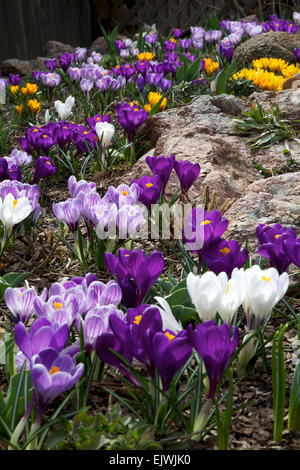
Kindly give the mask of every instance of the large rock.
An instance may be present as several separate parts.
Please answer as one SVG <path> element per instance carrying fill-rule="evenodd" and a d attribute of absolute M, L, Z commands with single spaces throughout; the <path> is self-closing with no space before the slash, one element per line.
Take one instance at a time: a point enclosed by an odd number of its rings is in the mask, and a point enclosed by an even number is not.
<path fill-rule="evenodd" d="M 245 195 L 234 203 L 225 214 L 229 222 L 228 228 L 225 233 L 226 239 L 235 239 L 244 245 L 247 238 L 249 245 L 249 250 L 251 254 L 255 254 L 258 247 L 258 242 L 256 238 L 256 228 L 259 223 L 270 224 L 279 223 L 286 226 L 293 226 L 297 233 L 300 234 L 300 172 L 285 174 L 269 178 L 255 182 L 248 187 Z"/>
<path fill-rule="evenodd" d="M 93 51 L 95 51 L 102 54 L 103 55 L 108 54 L 109 51 L 108 48 L 107 44 L 104 38 L 105 37 L 97 37 L 99 38 L 95 39 L 88 50 L 89 54 Z"/>
<path fill-rule="evenodd" d="M 29 74 L 33 70 L 31 65 L 29 61 L 27 61 L 16 59 L 8 59 L 1 62 L 0 67 L 1 70 L 3 75 L 8 75 L 9 73 L 16 74 L 25 75 Z"/>
<path fill-rule="evenodd" d="M 298 88 L 295 89 L 291 88 L 279 92 L 271 91 L 257 92 L 253 93 L 250 97 L 252 104 L 257 103 L 262 104 L 264 108 L 268 109 L 273 104 L 277 105 L 280 110 L 281 116 L 285 119 L 293 121 L 300 119 L 300 89 Z"/>
<path fill-rule="evenodd" d="M 56 58 L 58 57 L 65 52 L 71 53 L 71 54 L 75 52 L 75 48 L 73 46 L 56 41 L 51 40 L 46 43 L 44 47 L 45 52 L 47 57 L 52 58 Z"/>
<path fill-rule="evenodd" d="M 257 151 L 253 151 L 252 161 L 259 171 L 265 176 L 272 176 L 279 174 L 291 172 L 300 171 L 300 148 L 299 143 L 295 141 L 290 141 L 292 142 L 288 142 L 289 152 L 287 153 L 285 148 L 284 143 L 280 143 L 273 146 L 267 149 L 258 149 Z"/>
<path fill-rule="evenodd" d="M 37 57 L 35 58 L 30 60 L 30 64 L 32 68 L 32 70 L 46 70 L 45 61 L 48 58 L 44 57 Z"/>
<path fill-rule="evenodd" d="M 89 49 L 88 48 L 88 53 L 89 55 L 94 51 L 101 53 L 103 55 L 110 53 L 106 42 L 104 37 L 100 36 L 93 41 Z M 127 37 L 120 34 L 117 34 L 117 38 L 118 40 L 122 40 L 126 38 Z"/>
<path fill-rule="evenodd" d="M 147 120 L 143 130 L 144 136 L 152 142 L 154 155 L 169 155 L 173 152 L 178 160 L 188 160 L 194 163 L 200 163 L 201 173 L 190 191 L 190 199 L 199 204 L 202 198 L 203 191 L 206 185 L 210 187 L 211 193 L 216 190 L 216 195 L 222 200 L 241 197 L 247 189 L 248 185 L 262 177 L 258 171 L 253 168 L 251 152 L 246 139 L 239 136 L 234 128 L 234 122 L 232 117 L 223 113 L 220 108 L 226 109 L 232 114 L 236 111 L 238 115 L 241 110 L 241 100 L 232 96 L 223 100 L 221 95 L 217 100 L 207 95 L 202 95 L 189 105 L 159 113 Z M 126 174 L 126 181 L 129 182 L 133 179 L 137 179 L 146 174 L 152 174 L 143 157 L 135 164 L 131 172 Z M 177 177 L 174 173 L 167 187 L 166 194 L 170 196 L 177 192 L 178 184 Z"/>
<path fill-rule="evenodd" d="M 291 34 L 284 32 L 270 32 L 261 34 L 251 38 L 237 47 L 234 53 L 234 58 L 243 66 L 248 66 L 253 59 L 257 59 L 265 57 L 281 58 L 289 62 L 294 62 L 294 56 L 293 52 L 295 48 L 300 47 L 300 33 L 299 31 L 295 34 Z"/>
<path fill-rule="evenodd" d="M 283 89 L 288 89 L 293 88 L 291 89 L 296 89 L 300 87 L 300 72 L 295 75 L 284 81 L 283 85 Z"/>

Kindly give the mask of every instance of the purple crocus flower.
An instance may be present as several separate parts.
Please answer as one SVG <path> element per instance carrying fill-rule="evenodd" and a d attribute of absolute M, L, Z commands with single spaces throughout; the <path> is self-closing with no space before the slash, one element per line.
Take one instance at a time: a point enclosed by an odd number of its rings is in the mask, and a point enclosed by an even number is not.
<path fill-rule="evenodd" d="M 119 207 L 126 204 L 134 204 L 137 202 L 139 194 L 139 188 L 137 184 L 134 183 L 129 186 L 125 184 L 121 184 L 116 188 L 113 186 L 109 186 L 107 193 L 113 203 L 114 203 Z"/>
<path fill-rule="evenodd" d="M 14 180 L 21 181 L 22 178 L 21 171 L 18 165 L 14 164 L 9 164 L 8 166 L 8 170 L 7 175 L 8 179 L 12 181 Z"/>
<path fill-rule="evenodd" d="M 146 162 L 154 175 L 157 175 L 161 178 L 163 190 L 164 191 L 167 184 L 169 180 L 170 175 L 173 169 L 174 165 L 175 157 L 172 153 L 169 158 L 162 155 L 158 156 L 146 156 Z"/>
<path fill-rule="evenodd" d="M 54 88 L 54 87 L 59 85 L 61 81 L 61 77 L 60 75 L 53 72 L 51 73 L 43 73 L 43 71 L 40 75 L 40 79 L 45 86 L 49 88 Z"/>
<path fill-rule="evenodd" d="M 96 349 L 95 348 L 98 337 L 104 333 L 111 332 L 109 324 L 109 319 L 111 315 L 115 315 L 122 319 L 125 317 L 122 311 L 117 309 L 114 305 L 108 305 L 106 306 L 90 309 L 84 319 L 82 317 L 78 316 L 76 320 L 76 327 L 78 332 L 79 332 L 82 325 L 84 340 L 85 347 L 87 354 Z"/>
<path fill-rule="evenodd" d="M 223 34 L 221 30 L 210 30 L 206 32 L 205 33 L 204 38 L 206 42 L 210 43 L 215 44 L 222 38 L 222 34 Z"/>
<path fill-rule="evenodd" d="M 52 208 L 54 214 L 57 218 L 63 222 L 68 225 L 68 226 L 72 232 L 76 232 L 80 221 L 82 216 L 81 213 L 82 203 L 80 199 L 76 198 L 74 199 L 70 198 L 63 202 L 57 203 L 53 203 Z"/>
<path fill-rule="evenodd" d="M 75 52 L 75 58 L 78 62 L 82 62 L 85 59 L 87 51 L 87 48 L 76 47 Z"/>
<path fill-rule="evenodd" d="M 174 28 L 172 32 L 174 38 L 177 39 L 182 36 L 183 31 L 181 30 L 183 29 L 178 28 Z"/>
<path fill-rule="evenodd" d="M 35 169 L 31 183 L 32 184 L 38 183 L 38 181 L 42 178 L 50 177 L 51 176 L 56 173 L 56 168 L 53 161 L 48 157 L 39 156 L 35 162 Z"/>
<path fill-rule="evenodd" d="M 137 77 L 136 82 L 136 86 L 139 93 L 142 94 L 144 90 L 145 83 L 145 79 L 144 78 L 141 74 Z"/>
<path fill-rule="evenodd" d="M 193 39 L 193 47 L 198 50 L 201 50 L 203 48 L 204 44 L 204 43 L 203 39 L 199 39 L 197 40 Z"/>
<path fill-rule="evenodd" d="M 135 307 L 140 305 L 149 289 L 157 280 L 162 273 L 164 266 L 164 259 L 162 253 L 158 251 L 154 251 L 148 257 L 142 250 L 135 250 L 131 251 L 124 249 L 119 249 L 118 256 L 115 256 L 111 253 L 106 253 L 104 257 L 105 263 L 110 272 L 114 275 L 116 275 L 118 283 L 122 290 L 123 295 L 122 300 L 123 305 L 127 307 Z"/>
<path fill-rule="evenodd" d="M 36 142 L 36 146 L 39 152 L 41 150 L 45 152 L 46 153 L 48 153 L 49 149 L 56 143 L 54 138 L 51 136 L 45 133 L 37 135 Z"/>
<path fill-rule="evenodd" d="M 180 182 L 181 190 L 184 193 L 188 191 L 191 187 L 199 175 L 200 171 L 200 166 L 198 163 L 194 164 L 188 161 L 179 161 L 175 160 L 174 163 L 174 169 Z"/>
<path fill-rule="evenodd" d="M 157 36 L 158 37 L 156 32 L 152 31 L 150 33 L 145 35 L 144 38 L 147 43 L 152 46 L 154 45 L 157 40 Z"/>
<path fill-rule="evenodd" d="M 46 59 L 44 63 L 45 63 L 46 68 L 51 72 L 55 72 L 54 71 L 57 66 L 57 60 L 55 59 Z"/>
<path fill-rule="evenodd" d="M 77 366 L 74 359 L 69 355 L 63 352 L 60 353 L 56 350 L 52 348 L 47 348 L 32 357 L 31 364 L 30 377 L 34 387 L 34 392 L 38 401 L 39 413 L 43 413 L 49 403 L 59 395 L 70 389 L 76 384 L 83 374 L 84 366 L 81 362 Z"/>
<path fill-rule="evenodd" d="M 81 76 L 81 69 L 77 67 L 69 67 L 67 71 L 68 75 L 69 75 L 72 82 L 74 83 L 80 80 Z"/>
<path fill-rule="evenodd" d="M 231 273 L 235 267 L 239 269 L 244 265 L 247 260 L 248 256 L 246 249 L 240 251 L 240 247 L 238 243 L 234 240 L 230 241 L 226 241 L 225 239 L 221 239 L 213 244 L 211 247 L 205 249 L 203 257 L 209 269 L 217 275 L 222 272 L 226 272 L 229 279 L 231 277 Z"/>
<path fill-rule="evenodd" d="M 185 221 L 183 232 L 183 240 L 188 249 L 198 254 L 199 260 L 199 265 L 198 270 L 201 266 L 201 264 L 204 250 L 211 246 L 214 243 L 219 240 L 227 228 L 228 224 L 228 219 L 222 219 L 222 213 L 216 210 L 208 212 L 200 207 L 195 207 L 188 215 Z"/>
<path fill-rule="evenodd" d="M 286 238 L 283 242 L 283 250 L 289 260 L 297 266 L 300 267 L 300 239 L 298 238 Z"/>
<path fill-rule="evenodd" d="M 170 40 L 164 42 L 164 48 L 166 52 L 173 52 L 176 47 L 176 42 L 174 42 Z"/>
<path fill-rule="evenodd" d="M 160 63 L 156 61 L 150 61 L 151 70 L 155 73 L 160 74 L 164 72 L 164 63 Z"/>
<path fill-rule="evenodd" d="M 34 82 L 38 82 L 40 79 L 42 72 L 40 71 L 32 71 L 32 78 L 36 81 Z"/>
<path fill-rule="evenodd" d="M 95 51 L 92 51 L 91 56 L 89 59 L 92 59 L 94 63 L 98 63 L 102 60 L 102 56 L 99 52 Z"/>
<path fill-rule="evenodd" d="M 293 52 L 294 52 L 295 61 L 299 63 L 300 63 L 300 48 L 295 48 Z"/>
<path fill-rule="evenodd" d="M 180 46 L 186 51 L 190 48 L 192 44 L 192 40 L 190 39 L 179 39 Z"/>
<path fill-rule="evenodd" d="M 84 180 L 77 181 L 74 175 L 73 175 L 69 177 L 68 182 L 68 189 L 70 194 L 72 198 L 76 198 L 80 193 L 80 192 L 84 192 L 85 194 L 93 192 L 97 191 L 96 190 L 96 183 L 92 182 L 88 182 Z"/>
<path fill-rule="evenodd" d="M 5 290 L 4 299 L 7 306 L 10 311 L 13 315 L 13 319 L 14 323 L 23 322 L 21 323 L 26 324 L 31 317 L 35 312 L 34 303 L 37 294 L 34 288 L 29 289 L 21 288 L 10 288 L 10 287 Z"/>
<path fill-rule="evenodd" d="M 144 76 L 145 76 L 146 72 L 149 70 L 150 66 L 149 61 L 145 60 L 141 60 L 143 61 L 136 62 L 135 65 L 136 70 Z"/>
<path fill-rule="evenodd" d="M 185 52 L 182 54 L 193 62 L 195 61 L 196 57 L 196 55 L 194 54 L 192 54 L 188 52 Z"/>
<path fill-rule="evenodd" d="M 108 90 L 116 92 L 117 91 L 123 86 L 126 84 L 126 79 L 123 77 L 119 76 L 117 80 L 110 75 L 105 75 L 95 82 L 96 86 L 102 91 L 106 91 Z"/>
<path fill-rule="evenodd" d="M 274 224 L 273 226 L 269 226 L 264 224 L 259 224 L 256 229 L 256 234 L 260 244 L 258 251 L 260 255 L 268 259 L 271 267 L 275 267 L 281 275 L 286 270 L 291 262 L 290 257 L 286 253 L 283 248 L 284 241 L 288 239 L 293 240 L 297 239 L 297 234 L 291 226 L 289 229 L 279 224 Z"/>
<path fill-rule="evenodd" d="M 16 148 L 11 152 L 10 159 L 14 164 L 15 164 L 21 167 L 27 167 L 32 161 L 32 156 L 27 154 L 26 152 L 19 150 Z"/>
<path fill-rule="evenodd" d="M 65 71 L 67 70 L 69 66 L 74 60 L 74 54 L 71 54 L 67 52 L 65 52 L 59 56 L 59 63 L 62 69 Z"/>
<path fill-rule="evenodd" d="M 149 176 L 144 176 L 139 180 L 132 180 L 131 184 L 132 183 L 138 184 L 140 189 L 139 194 L 138 200 L 148 208 L 153 204 L 157 203 L 160 197 L 162 189 L 162 183 L 161 179 L 159 175 L 154 175 L 153 177 Z"/>
<path fill-rule="evenodd" d="M 69 331 L 67 325 L 63 325 L 58 329 L 54 328 L 50 321 L 42 317 L 34 321 L 31 326 L 29 333 L 28 331 L 23 323 L 19 322 L 14 329 L 14 335 L 15 341 L 20 350 L 22 351 L 26 358 L 31 359 L 33 355 L 38 354 L 46 348 L 50 347 L 59 352 L 62 351 L 65 346 L 68 339 Z"/>
<path fill-rule="evenodd" d="M 190 357 L 192 352 L 192 346 L 189 338 L 185 330 L 180 331 L 176 336 L 173 331 L 167 330 L 164 332 L 158 332 L 151 336 L 148 331 L 145 338 L 145 350 L 147 351 L 147 355 L 151 361 L 157 368 L 162 380 L 163 391 L 166 392 L 169 388 L 174 375 L 186 364 Z"/>
<path fill-rule="evenodd" d="M 8 164 L 6 160 L 6 159 L 1 157 L 0 160 L 0 181 L 2 181 L 8 179 Z"/>
<path fill-rule="evenodd" d="M 21 80 L 21 76 L 18 74 L 15 75 L 10 73 L 9 76 L 9 80 L 11 84 L 12 85 L 14 86 L 19 85 L 19 84 Z"/>
<path fill-rule="evenodd" d="M 121 72 L 122 76 L 126 78 L 127 82 L 136 72 L 136 68 L 131 64 L 125 64 L 121 66 Z"/>
<path fill-rule="evenodd" d="M 154 366 L 153 361 L 149 361 L 145 348 L 145 337 L 148 332 L 151 337 L 156 333 L 162 331 L 162 327 L 163 325 L 160 313 L 158 308 L 147 304 L 143 304 L 136 308 L 131 308 L 127 310 L 126 319 L 128 325 L 128 329 L 126 335 L 126 341 L 128 349 L 139 362 L 147 366 L 148 373 L 154 378 Z"/>
<path fill-rule="evenodd" d="M 187 333 L 191 343 L 203 361 L 210 383 L 210 388 L 208 398 L 213 398 L 215 394 L 216 388 L 221 377 L 230 363 L 231 356 L 237 347 L 239 342 L 239 332 L 237 327 L 233 326 L 233 336 L 231 340 L 231 332 L 229 326 L 225 323 L 219 327 L 212 321 L 208 321 L 202 324 L 198 324 L 195 330 L 193 330 L 191 325 L 188 326 Z"/>
<path fill-rule="evenodd" d="M 94 82 L 90 80 L 84 79 L 83 78 L 80 82 L 80 87 L 84 94 L 87 95 L 88 95 L 90 91 L 93 87 L 94 86 Z"/>
<path fill-rule="evenodd" d="M 124 368 L 122 362 L 114 355 L 113 350 L 119 353 L 131 363 L 134 358 L 147 367 L 148 372 L 153 379 L 154 377 L 154 370 L 155 364 L 148 357 L 145 350 L 145 338 L 147 333 L 151 338 L 155 332 L 162 332 L 162 322 L 159 310 L 155 307 L 144 304 L 136 308 L 128 309 L 126 317 L 122 318 L 119 316 L 112 314 L 109 319 L 110 329 L 112 333 L 105 333 L 98 338 L 96 345 L 96 351 L 101 360 L 112 365 L 122 372 L 136 387 L 138 384 L 132 375 Z"/>
<path fill-rule="evenodd" d="M 127 240 L 129 238 L 135 238 L 136 234 L 141 228 L 143 224 L 144 220 L 143 211 L 141 207 L 137 205 L 127 204 L 129 205 L 122 205 L 118 211 L 116 219 L 116 227 L 117 225 L 119 239 L 123 239 Z"/>
<path fill-rule="evenodd" d="M 172 85 L 172 80 L 169 80 L 162 77 L 159 81 L 158 83 L 158 87 L 160 87 L 163 93 L 164 93 L 170 89 Z"/>
<path fill-rule="evenodd" d="M 204 39 L 205 33 L 205 29 L 202 27 L 191 27 L 190 29 L 192 37 L 193 40 L 197 40 Z"/>
<path fill-rule="evenodd" d="M 136 132 L 137 128 L 147 120 L 148 114 L 144 109 L 140 109 L 134 105 L 132 107 L 129 103 L 121 104 L 123 103 L 118 103 L 115 108 L 117 115 L 119 124 L 123 127 L 126 132 L 129 141 L 133 142 Z"/>
<path fill-rule="evenodd" d="M 218 47 L 218 52 L 227 59 L 228 62 L 231 62 L 233 57 L 234 51 L 233 47 L 229 39 L 228 38 L 224 38 L 220 43 Z"/>
<path fill-rule="evenodd" d="M 70 327 L 79 312 L 80 307 L 84 309 L 83 302 L 84 296 L 83 292 L 78 289 L 72 290 L 71 289 L 62 294 L 54 294 L 53 290 L 49 294 L 49 298 L 46 303 L 42 297 L 42 296 L 35 298 L 34 304 L 36 312 L 40 317 L 44 317 L 51 322 L 52 325 L 56 328 L 66 325 Z"/>
<path fill-rule="evenodd" d="M 127 59 L 129 57 L 130 53 L 128 49 L 122 49 L 120 52 L 120 57 L 124 59 Z"/>
<path fill-rule="evenodd" d="M 110 332 L 101 334 L 96 341 L 96 352 L 100 359 L 116 368 L 136 386 L 138 386 L 137 382 L 131 374 L 124 367 L 122 361 L 112 352 L 114 351 L 120 354 L 128 361 L 132 364 L 133 354 L 129 351 L 127 341 L 128 330 L 129 326 L 126 318 L 122 319 L 118 316 L 113 314 L 109 318 L 109 323 L 112 333 Z"/>
<path fill-rule="evenodd" d="M 121 40 L 115 40 L 115 46 L 118 52 L 119 54 L 121 50 L 126 48 L 125 42 Z"/>
<path fill-rule="evenodd" d="M 61 123 L 57 123 L 57 125 L 54 131 L 53 136 L 56 143 L 62 149 L 65 145 L 70 144 L 73 138 L 73 134 L 69 127 L 67 126 L 62 126 L 58 125 Z"/>

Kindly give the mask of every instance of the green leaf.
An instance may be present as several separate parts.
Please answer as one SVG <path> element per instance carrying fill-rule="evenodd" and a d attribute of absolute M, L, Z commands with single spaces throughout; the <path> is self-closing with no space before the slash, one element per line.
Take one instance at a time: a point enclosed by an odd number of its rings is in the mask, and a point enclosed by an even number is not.
<path fill-rule="evenodd" d="M 289 409 L 288 424 L 288 428 L 298 432 L 300 432 L 300 368 L 299 355 L 300 333 L 300 315 L 298 318 L 298 337 L 297 362 L 291 388 L 290 395 Z"/>
<path fill-rule="evenodd" d="M 291 388 L 290 394 L 289 411 L 288 424 L 288 428 L 294 431 L 300 432 L 300 363 L 298 362 L 296 366 Z"/>
<path fill-rule="evenodd" d="M 176 290 L 164 299 L 170 304 L 171 310 L 173 306 L 179 306 L 179 305 L 193 308 L 193 305 L 191 301 L 190 297 L 188 293 L 187 288 L 181 288 Z"/>
<path fill-rule="evenodd" d="M 272 374 L 273 396 L 274 424 L 273 433 L 275 442 L 280 442 L 282 438 L 283 423 L 285 403 L 286 393 L 286 369 L 284 363 L 283 340 L 284 335 L 288 327 L 288 324 L 280 327 L 279 331 L 276 332 L 273 339 L 272 348 Z"/>
<path fill-rule="evenodd" d="M 31 273 L 29 272 L 19 273 L 14 272 L 6 274 L 4 276 L 0 278 L 0 302 L 3 301 L 5 291 L 7 287 L 13 287 L 11 288 L 17 287 L 27 278 L 28 278 Z"/>
<path fill-rule="evenodd" d="M 96 434 L 81 445 L 81 450 L 98 450 L 102 448 L 107 444 L 111 444 L 115 441 L 114 440 L 106 438 L 102 433 L 96 433 Z"/>
<path fill-rule="evenodd" d="M 175 305 L 172 309 L 172 313 L 174 314 L 175 318 L 183 323 L 187 323 L 191 321 L 192 319 L 197 317 L 196 315 L 195 308 L 183 306 L 181 305 Z"/>
<path fill-rule="evenodd" d="M 68 431 L 64 429 L 60 429 L 56 431 L 55 431 L 50 435 L 45 444 L 45 447 L 48 449 L 52 449 L 65 440 L 68 436 Z"/>
<path fill-rule="evenodd" d="M 233 74 L 237 71 L 238 67 L 236 61 L 233 61 L 222 69 L 217 75 L 215 79 L 216 94 L 220 94 L 227 93 L 228 91 L 228 81 Z"/>

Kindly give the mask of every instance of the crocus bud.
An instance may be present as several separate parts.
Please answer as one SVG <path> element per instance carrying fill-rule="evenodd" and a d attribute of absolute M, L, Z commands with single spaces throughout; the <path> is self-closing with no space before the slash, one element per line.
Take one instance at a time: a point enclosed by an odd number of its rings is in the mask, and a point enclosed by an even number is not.
<path fill-rule="evenodd" d="M 256 341 L 256 340 L 255 336 L 253 338 L 249 340 L 245 346 L 243 346 L 239 354 L 238 353 L 239 369 L 239 375 L 245 375 L 245 371 L 246 367 L 250 360 L 253 355 Z M 248 334 L 247 333 L 243 339 L 244 344 L 247 340 L 254 332 L 253 330 L 250 330 Z"/>
<path fill-rule="evenodd" d="M 104 147 L 108 147 L 110 144 L 114 134 L 115 130 L 114 126 L 111 124 L 107 122 L 98 122 L 95 126 L 95 130 L 97 135 L 101 142 L 103 148 Z"/>

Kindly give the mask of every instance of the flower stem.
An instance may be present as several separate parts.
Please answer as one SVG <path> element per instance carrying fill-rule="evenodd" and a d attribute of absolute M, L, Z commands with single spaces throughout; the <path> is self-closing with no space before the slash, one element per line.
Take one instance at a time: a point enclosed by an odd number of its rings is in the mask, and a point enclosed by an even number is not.
<path fill-rule="evenodd" d="M 34 405 L 36 397 L 34 392 L 29 403 L 26 411 L 24 415 L 19 422 L 14 431 L 12 435 L 10 440 L 10 444 L 8 448 L 8 450 L 15 450 L 18 444 L 18 441 L 20 437 L 29 418 L 29 417 Z"/>

